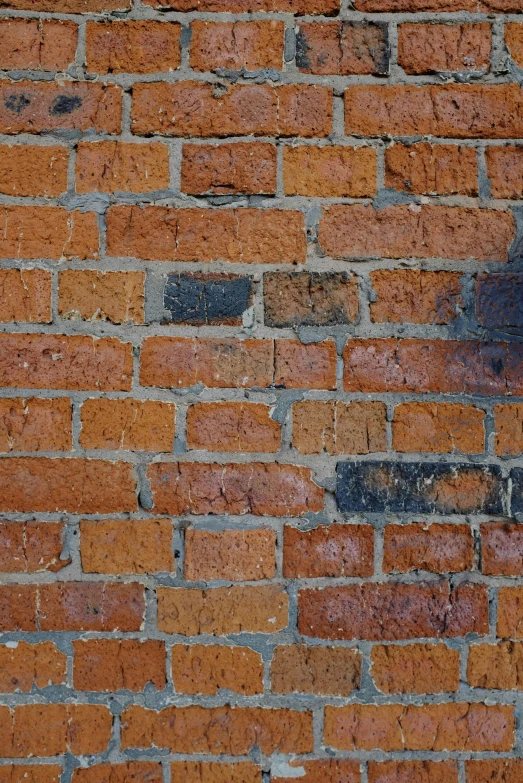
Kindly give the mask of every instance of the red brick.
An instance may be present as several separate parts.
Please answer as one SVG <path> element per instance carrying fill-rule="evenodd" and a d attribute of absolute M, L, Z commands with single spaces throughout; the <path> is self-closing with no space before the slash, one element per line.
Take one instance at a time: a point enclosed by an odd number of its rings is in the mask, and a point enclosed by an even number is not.
<path fill-rule="evenodd" d="M 510 751 L 514 742 L 514 716 L 512 707 L 500 705 L 489 706 L 479 703 L 444 703 L 440 704 L 411 705 L 389 704 L 379 706 L 356 704 L 345 707 L 325 707 L 324 743 L 340 750 L 368 750 L 379 749 L 387 752 L 404 750 L 449 751 Z"/>
<path fill-rule="evenodd" d="M 340 5 L 339 0 L 144 0 L 145 4 L 160 9 L 171 9 L 185 12 L 192 11 L 202 11 L 239 13 L 260 11 L 275 12 L 284 12 L 297 15 L 320 14 L 332 15 L 338 13 Z M 13 0 L 20 2 L 24 0 Z"/>
<path fill-rule="evenodd" d="M 104 142 L 82 142 L 78 145 L 76 161 L 76 189 L 78 193 L 87 193 L 97 191 L 112 193 L 119 191 L 138 193 L 165 189 L 169 187 L 169 152 L 167 146 L 158 142 L 140 144 L 110 141 Z"/>
<path fill-rule="evenodd" d="M 376 190 L 376 151 L 368 147 L 356 147 L 336 146 L 316 147 L 308 146 L 284 146 L 283 158 L 284 170 L 284 188 L 286 195 L 300 195 L 320 197 L 362 197 L 375 195 Z"/>
<path fill-rule="evenodd" d="M 0 692 L 4 693 L 13 692 L 29 692 L 34 686 L 40 689 L 50 685 L 66 685 L 66 667 L 67 657 L 51 642 L 42 642 L 38 644 L 30 644 L 24 641 L 19 641 L 0 646 Z"/>
<path fill-rule="evenodd" d="M 313 482 L 310 468 L 276 463 L 223 464 L 186 462 L 176 463 L 169 462 L 165 463 L 157 462 L 149 466 L 147 474 L 154 500 L 154 512 L 160 514 L 180 515 L 187 514 L 218 514 L 239 515 L 248 514 L 276 516 L 299 516 L 312 511 L 320 511 L 323 507 L 323 490 Z"/>
<path fill-rule="evenodd" d="M 103 631 L 107 632 L 120 631 L 124 632 L 141 630 L 145 610 L 143 585 L 136 583 L 106 583 L 98 582 L 58 582 L 38 586 L 38 618 L 40 631 Z"/>
<path fill-rule="evenodd" d="M 392 425 L 393 450 L 406 453 L 453 453 L 457 452 L 470 454 L 483 453 L 485 448 L 485 429 L 484 424 L 485 412 L 470 405 L 443 403 L 414 403 L 402 403 L 395 407 Z"/>
<path fill-rule="evenodd" d="M 407 270 L 379 270 L 371 272 L 369 276 L 374 290 L 376 301 L 370 303 L 371 320 L 375 322 L 449 324 L 458 316 L 463 303 L 461 295 L 461 273 L 441 271 L 435 272 L 424 270 L 409 269 Z"/>
<path fill-rule="evenodd" d="M 334 759 L 306 760 L 300 759 L 289 762 L 271 771 L 271 778 L 277 783 L 295 783 L 297 771 L 298 772 L 301 783 L 360 783 L 361 779 L 360 765 L 358 761 L 350 759 Z"/>
<path fill-rule="evenodd" d="M 191 22 L 190 66 L 197 71 L 211 71 L 219 69 L 238 71 L 254 71 L 264 69 L 282 70 L 283 65 L 284 23 L 280 21 L 224 22 L 198 21 Z"/>
<path fill-rule="evenodd" d="M 255 695 L 263 692 L 263 662 L 260 654 L 247 647 L 233 647 L 221 645 L 174 645 L 171 652 L 172 662 L 172 675 L 176 693 L 190 694 L 217 695 L 221 689 L 227 689 L 243 695 Z"/>
<path fill-rule="evenodd" d="M 498 605 L 497 636 L 503 638 L 510 638 L 523 639 L 523 588 L 515 586 L 513 587 L 500 587 L 498 593 Z"/>
<path fill-rule="evenodd" d="M 509 212 L 469 208 L 411 204 L 387 207 L 381 210 L 360 204 L 331 206 L 323 210 L 319 231 L 319 241 L 324 252 L 334 258 L 424 258 L 475 259 L 479 261 L 507 261 L 509 248 L 514 238 L 514 219 Z"/>
<path fill-rule="evenodd" d="M 132 126 L 133 132 L 138 135 L 160 134 L 161 135 L 207 137 L 217 136 L 266 135 L 313 137 L 327 137 L 332 131 L 332 90 L 323 86 L 298 84 L 284 85 L 274 88 L 265 84 L 239 84 L 223 87 L 201 82 L 188 81 L 173 83 L 138 83 L 133 86 Z"/>
<path fill-rule="evenodd" d="M 61 13 L 98 13 L 104 11 L 129 10 L 131 5 L 131 0 L 3 0 L 4 6 L 19 10 L 26 10 L 42 12 Z"/>
<path fill-rule="evenodd" d="M 0 193 L 12 196 L 35 196 L 56 197 L 67 191 L 67 175 L 69 154 L 67 148 L 60 146 L 47 146 L 13 145 L 1 144 L 0 149 Z M 30 20 L 15 20 L 24 22 Z"/>
<path fill-rule="evenodd" d="M 268 143 L 238 143 L 216 145 L 184 144 L 182 153 L 181 176 L 181 190 L 186 193 L 200 195 L 209 193 L 216 194 L 274 194 L 276 190 L 276 147 Z"/>
<path fill-rule="evenodd" d="M 295 404 L 292 409 L 293 423 L 293 445 L 300 454 L 322 453 L 326 452 L 333 455 L 344 454 L 363 454 L 387 451 L 386 420 L 386 406 L 380 402 L 355 401 L 348 403 L 332 401 L 321 402 L 313 401 L 303 401 Z"/>
<path fill-rule="evenodd" d="M 72 450 L 72 412 L 71 403 L 68 398 L 47 399 L 31 398 L 2 398 L 0 402 L 0 452 L 63 451 Z"/>
<path fill-rule="evenodd" d="M 371 655 L 371 674 L 378 690 L 384 693 L 409 693 L 426 694 L 458 691 L 460 684 L 460 651 L 449 649 L 445 644 L 412 644 L 407 646 L 377 645 L 373 647 Z"/>
<path fill-rule="evenodd" d="M 474 12 L 482 11 L 486 12 L 499 11 L 507 13 L 512 11 L 517 13 L 521 11 L 520 0 L 355 0 L 355 6 L 357 10 L 369 12 L 455 12 L 460 10 Z"/>
<path fill-rule="evenodd" d="M 337 355 L 335 342 L 329 339 L 319 343 L 304 344 L 298 340 L 275 340 L 274 384 L 280 388 L 288 388 L 327 389 L 332 390 L 336 388 L 336 375 Z"/>
<path fill-rule="evenodd" d="M 74 63 L 77 45 L 77 25 L 69 21 L 19 18 L 0 20 L 0 68 L 7 70 L 65 70 Z"/>
<path fill-rule="evenodd" d="M 141 74 L 174 71 L 180 66 L 180 25 L 176 23 L 147 20 L 111 20 L 111 22 L 86 22 L 86 55 L 87 71 L 93 73 L 120 73 L 124 72 Z"/>
<path fill-rule="evenodd" d="M 487 174 L 490 184 L 491 195 L 495 198 L 520 199 L 523 195 L 523 148 L 516 146 L 490 146 L 485 148 L 485 156 L 487 168 Z"/>
<path fill-rule="evenodd" d="M 264 322 L 266 326 L 280 327 L 317 326 L 348 324 L 355 322 L 358 315 L 358 280 L 344 272 L 271 272 L 263 275 L 264 298 Z"/>
<path fill-rule="evenodd" d="M 488 598 L 484 585 L 463 584 L 451 591 L 449 584 L 443 580 L 438 583 L 425 584 L 375 583 L 314 589 L 302 589 L 299 594 L 299 632 L 304 635 L 328 639 L 362 639 L 378 641 L 387 641 L 416 638 L 434 638 L 463 636 L 469 633 L 486 634 L 488 630 Z"/>
<path fill-rule="evenodd" d="M 467 779 L 467 783 L 519 783 L 523 774 L 523 759 L 519 758 L 501 758 L 497 759 L 471 760 L 465 761 L 465 767 Z"/>
<path fill-rule="evenodd" d="M 490 68 L 491 38 L 491 24 L 457 24 L 453 25 L 423 24 L 403 24 L 398 27 L 398 62 L 407 74 L 420 74 L 451 71 L 479 71 L 488 72 Z"/>
<path fill-rule="evenodd" d="M 44 765 L 38 764 L 34 765 L 26 764 L 18 764 L 14 765 L 2 765 L 0 768 L 0 783 L 60 783 L 62 770 L 61 766 L 48 764 Z"/>
<path fill-rule="evenodd" d="M 25 322 L 48 323 L 52 322 L 51 301 L 51 295 L 52 281 L 50 272 L 42 269 L 19 269 L 9 268 L 0 270 L 0 322 Z"/>
<path fill-rule="evenodd" d="M 494 406 L 495 438 L 495 450 L 497 455 L 504 456 L 518 456 L 523 453 L 523 404 L 517 404 L 505 405 L 502 404 Z"/>
<path fill-rule="evenodd" d="M 206 402 L 190 406 L 187 411 L 187 448 L 192 449 L 201 449 L 220 452 L 275 452 L 279 450 L 281 425 L 271 418 L 271 409 L 267 406 L 257 403 L 229 402 Z"/>
<path fill-rule="evenodd" d="M 220 762 L 202 762 L 180 761 L 171 763 L 171 783 L 262 783 L 262 770 L 252 762 L 224 763 Z"/>
<path fill-rule="evenodd" d="M 13 83 L 7 80 L 0 83 L 0 133 L 12 134 L 23 133 L 32 133 L 36 134 L 58 130 L 68 130 L 85 131 L 92 128 L 97 132 L 116 134 L 121 131 L 122 91 L 119 86 L 86 81 L 74 82 L 38 82 L 26 80 Z"/>
<path fill-rule="evenodd" d="M 368 22 L 343 22 L 321 23 L 300 23 L 297 35 L 297 45 L 296 64 L 303 73 L 353 75 L 360 74 L 387 75 L 389 71 L 389 50 L 387 25 Z"/>
<path fill-rule="evenodd" d="M 37 588 L 35 585 L 23 584 L 10 584 L 0 586 L 0 632 L 23 631 L 37 631 L 36 616 L 37 618 Z"/>
<path fill-rule="evenodd" d="M 99 237 L 96 214 L 91 212 L 68 211 L 60 207 L 38 206 L 9 206 L 5 205 L 1 208 L 0 223 L 0 258 L 27 259 L 36 259 L 47 258 L 55 260 L 69 260 L 75 258 L 82 260 L 98 258 Z"/>
<path fill-rule="evenodd" d="M 457 762 L 453 760 L 439 762 L 427 761 L 392 761 L 378 762 L 370 761 L 368 767 L 368 783 L 458 783 L 458 769 Z"/>
<path fill-rule="evenodd" d="M 497 645 L 485 644 L 472 645 L 469 650 L 467 669 L 467 678 L 469 685 L 473 687 L 494 690 L 523 690 L 523 642 L 503 642 Z"/>
<path fill-rule="evenodd" d="M 514 62 L 521 67 L 523 64 L 523 26 L 519 23 L 513 22 L 505 25 L 504 28 L 504 35 L 507 48 Z M 517 10 L 521 13 L 521 7 Z"/>
<path fill-rule="evenodd" d="M 519 524 L 513 524 L 506 522 L 490 522 L 481 525 L 480 529 L 481 537 L 481 564 L 483 573 L 496 576 L 523 576 L 523 527 Z"/>
<path fill-rule="evenodd" d="M 203 580 L 207 582 L 212 580 L 251 581 L 274 578 L 276 566 L 275 552 L 276 548 L 276 534 L 273 529 L 233 530 L 215 532 L 191 528 L 185 532 L 185 579 L 193 581 Z"/>
<path fill-rule="evenodd" d="M 131 463 L 83 459 L 19 458 L 0 460 L 0 512 L 30 512 L 111 513 L 137 510 L 134 476 Z"/>
<path fill-rule="evenodd" d="M 110 337 L 98 339 L 90 336 L 76 335 L 2 333 L 0 337 L 0 387 L 111 391 L 129 391 L 131 386 L 132 366 L 131 345 Z"/>
<path fill-rule="evenodd" d="M 175 432 L 175 406 L 171 403 L 149 400 L 91 398 L 86 400 L 81 407 L 81 422 L 80 443 L 84 449 L 99 449 L 162 452 L 172 452 Z"/>
<path fill-rule="evenodd" d="M 143 260 L 202 262 L 221 260 L 237 263 L 304 263 L 306 256 L 306 242 L 304 216 L 301 212 L 287 210 L 257 209 L 220 210 L 174 209 L 154 206 L 142 209 L 138 206 L 123 205 L 110 208 L 107 214 L 107 251 L 109 255 L 138 257 Z"/>
<path fill-rule="evenodd" d="M 431 195 L 451 195 L 458 194 L 477 197 L 478 191 L 477 153 L 473 147 L 445 144 L 431 144 L 427 142 L 420 142 L 410 145 L 396 143 L 385 150 L 385 186 L 391 188 L 409 193 Z"/>
<path fill-rule="evenodd" d="M 114 639 L 91 639 L 73 641 L 74 660 L 73 679 L 74 688 L 78 690 L 111 692 L 123 689 L 136 692 L 143 691 L 147 684 L 152 684 L 158 690 L 163 690 L 166 683 L 166 658 L 164 642 L 154 640 Z"/>
<path fill-rule="evenodd" d="M 348 340 L 344 353 L 344 391 L 419 393 L 427 392 L 465 394 L 502 395 L 523 393 L 522 351 L 517 344 L 512 343 L 439 340 L 393 339 Z"/>
<path fill-rule="evenodd" d="M 96 521 L 84 520 L 80 522 L 82 568 L 85 573 L 100 573 L 109 574 L 173 572 L 174 562 L 172 548 L 172 525 L 170 520 L 160 519 L 148 520 L 110 520 Z"/>
<path fill-rule="evenodd" d="M 73 771 L 73 775 L 72 780 L 76 783 L 162 783 L 162 767 L 160 763 L 143 761 L 131 761 L 126 763 L 114 764 L 106 763 L 98 764 L 88 767 L 76 767 Z"/>
<path fill-rule="evenodd" d="M 288 622 L 288 595 L 278 585 L 271 584 L 260 586 L 234 586 L 207 590 L 178 588 L 174 589 L 157 587 L 158 607 L 158 629 L 166 633 L 190 636 L 205 634 L 220 636 L 245 632 L 271 634 L 284 629 Z"/>
<path fill-rule="evenodd" d="M 518 86 L 514 84 L 486 85 L 479 84 L 471 85 L 448 84 L 423 86 L 405 85 L 357 85 L 349 87 L 345 94 L 345 128 L 347 135 L 379 136 L 383 134 L 395 136 L 439 136 L 449 138 L 517 138 L 523 135 L 523 100 Z"/>
<path fill-rule="evenodd" d="M 333 524 L 302 531 L 298 528 L 288 525 L 284 526 L 283 563 L 283 573 L 286 578 L 349 577 L 365 577 L 372 576 L 374 569 L 374 531 L 371 525 Z"/>
<path fill-rule="evenodd" d="M 70 559 L 60 559 L 63 548 L 64 524 L 55 522 L 37 522 L 11 521 L 0 519 L 0 572 L 23 572 L 30 573 L 48 570 L 52 572 L 57 571 L 71 563 Z"/>
<path fill-rule="evenodd" d="M 384 532 L 384 546 L 383 569 L 386 573 L 422 570 L 438 573 L 445 573 L 471 570 L 473 565 L 474 543 L 471 529 L 468 525 L 411 523 L 407 525 L 386 525 Z"/>
<path fill-rule="evenodd" d="M 271 689 L 277 693 L 301 693 L 330 694 L 338 696 L 347 696 L 360 687 L 361 663 L 361 653 L 352 649 L 340 647 L 322 647 L 318 646 L 308 647 L 298 644 L 275 647 L 271 666 Z"/>
<path fill-rule="evenodd" d="M 122 713 L 122 748 L 167 748 L 176 753 L 206 753 L 214 755 L 224 754 L 235 756 L 246 756 L 255 744 L 267 756 L 276 753 L 307 753 L 313 750 L 312 713 L 283 709 L 267 709 L 256 707 L 217 707 L 208 709 L 200 706 L 172 707 L 156 712 L 136 706 L 132 706 Z"/>

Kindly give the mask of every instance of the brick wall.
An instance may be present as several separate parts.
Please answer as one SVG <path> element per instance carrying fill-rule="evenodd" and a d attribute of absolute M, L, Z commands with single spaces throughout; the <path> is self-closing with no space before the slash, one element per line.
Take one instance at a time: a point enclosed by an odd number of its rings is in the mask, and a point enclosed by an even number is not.
<path fill-rule="evenodd" d="M 523 92 L 523 0 L 351 0 L 219 0 L 0 0 L 0 783 L 334 783 L 522 783 L 523 769 Z"/>

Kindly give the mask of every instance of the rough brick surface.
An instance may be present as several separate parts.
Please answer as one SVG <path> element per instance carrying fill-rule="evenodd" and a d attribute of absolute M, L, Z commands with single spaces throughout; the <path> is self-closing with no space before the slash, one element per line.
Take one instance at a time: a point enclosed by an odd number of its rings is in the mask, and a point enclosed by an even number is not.
<path fill-rule="evenodd" d="M 477 153 L 475 149 L 467 146 L 443 144 L 431 144 L 427 142 L 420 142 L 410 145 L 396 143 L 385 151 L 385 183 L 387 187 L 413 194 L 438 195 L 451 195 L 458 194 L 474 196 L 478 194 Z M 487 157 L 494 150 L 499 148 L 488 148 Z"/>
<path fill-rule="evenodd" d="M 69 157 L 67 148 L 62 146 L 30 146 L 1 144 L 0 149 L 0 193 L 12 196 L 35 196 L 57 197 L 67 189 L 67 170 Z"/>
<path fill-rule="evenodd" d="M 161 23 L 153 21 L 113 21 L 109 24 L 89 21 L 86 28 L 86 48 L 87 70 L 92 73 L 155 73 L 159 71 L 167 72 L 177 69 L 180 64 L 180 25 L 171 23 Z"/>
<path fill-rule="evenodd" d="M 253 695 L 263 692 L 263 664 L 260 654 L 247 647 L 234 647 L 219 645 L 175 645 L 171 650 L 173 680 L 177 691 L 181 693 L 213 695 L 219 693 L 220 689 L 226 689 L 245 695 Z"/>
<path fill-rule="evenodd" d="M 383 571 L 388 572 L 407 572 L 415 570 L 424 570 L 436 573 L 441 573 L 465 571 L 472 569 L 474 549 L 471 529 L 466 525 L 435 524 L 427 525 L 420 523 L 413 523 L 408 525 L 387 525 L 384 532 Z"/>
<path fill-rule="evenodd" d="M 332 577 L 351 576 L 364 577 L 371 576 L 373 572 L 374 536 L 373 528 L 369 525 L 343 525 L 319 526 L 311 530 L 300 531 L 297 527 L 286 525 L 284 531 L 283 560 L 283 575 L 291 578 Z"/>
<path fill-rule="evenodd" d="M 407 74 L 422 74 L 434 72 L 459 71 L 488 71 L 490 67 L 491 37 L 491 28 L 489 24 L 438 25 L 412 24 L 402 24 L 398 31 L 398 62 Z"/>
<path fill-rule="evenodd" d="M 389 72 L 389 53 L 388 30 L 386 25 L 379 23 L 357 22 L 353 23 L 339 22 L 319 23 L 301 23 L 297 32 L 296 48 L 296 63 L 302 72 L 315 74 L 336 75 L 370 74 L 382 76 Z"/>
<path fill-rule="evenodd" d="M 59 298 L 58 307 L 61 317 L 66 319 L 101 320 L 117 324 L 126 323 L 143 323 L 144 274 L 139 272 L 108 272 L 67 270 L 59 274 Z"/>
<path fill-rule="evenodd" d="M 70 401 L 66 398 L 48 399 L 30 398 L 26 399 L 18 398 L 0 399 L 0 452 L 55 451 L 70 451 L 72 447 L 72 413 Z"/>
<path fill-rule="evenodd" d="M 29 573 L 48 570 L 57 571 L 69 564 L 72 560 L 65 555 L 62 557 L 65 529 L 63 524 L 54 522 L 16 521 L 9 521 L 3 518 L 0 522 L 0 572 L 25 572 Z"/>
<path fill-rule="evenodd" d="M 108 639 L 94 639 L 85 641 L 75 641 L 74 646 L 74 661 L 73 680 L 75 688 L 86 691 L 117 691 L 123 689 L 131 691 L 142 691 L 148 683 L 152 683 L 160 691 L 165 685 L 166 680 L 165 665 L 165 651 L 163 642 L 152 640 L 145 641 Z"/>
<path fill-rule="evenodd" d="M 70 65 L 74 63 L 77 45 L 77 26 L 72 21 L 17 18 L 19 19 L 3 19 L 0 23 L 0 68 L 7 70 L 25 69 L 50 71 L 61 70 L 67 70 Z"/>
<path fill-rule="evenodd" d="M 209 451 L 242 452 L 277 452 L 280 445 L 280 425 L 270 417 L 271 410 L 262 404 L 248 403 L 201 403 L 190 407 L 187 412 L 187 444 L 189 449 L 200 449 Z"/>
<path fill-rule="evenodd" d="M 161 519 L 117 521 L 96 521 L 82 520 L 80 524 L 81 544 L 81 555 L 83 570 L 87 573 L 119 574 L 126 573 L 145 573 L 168 572 L 174 570 L 174 562 L 172 548 L 172 526 L 169 520 Z"/>
<path fill-rule="evenodd" d="M 275 573 L 275 531 L 265 529 L 253 530 L 216 532 L 193 529 L 186 532 L 185 578 L 192 581 L 211 581 L 216 580 L 251 581 L 274 578 Z"/>
<path fill-rule="evenodd" d="M 173 446 L 175 429 L 175 406 L 171 403 L 148 400 L 144 401 L 129 399 L 109 399 L 89 398 L 81 406 L 81 421 L 80 444 L 87 449 L 126 450 L 130 449 L 139 451 L 170 452 Z"/>
<path fill-rule="evenodd" d="M 458 651 L 450 649 L 444 644 L 414 644 L 406 646 L 378 645 L 374 647 L 371 656 L 372 667 L 371 672 L 376 687 L 383 693 L 430 693 L 453 692 L 459 690 L 459 667 L 460 657 Z"/>
<path fill-rule="evenodd" d="M 376 297 L 370 304 L 371 321 L 375 322 L 443 324 L 451 323 L 457 316 L 462 303 L 460 274 L 451 272 L 436 272 L 416 270 L 381 270 L 370 273 L 370 280 Z"/>
<path fill-rule="evenodd" d="M 295 645 L 276 647 L 271 665 L 271 688 L 278 693 L 310 693 L 348 696 L 360 685 L 361 656 L 357 651 L 345 648 L 311 647 Z"/>

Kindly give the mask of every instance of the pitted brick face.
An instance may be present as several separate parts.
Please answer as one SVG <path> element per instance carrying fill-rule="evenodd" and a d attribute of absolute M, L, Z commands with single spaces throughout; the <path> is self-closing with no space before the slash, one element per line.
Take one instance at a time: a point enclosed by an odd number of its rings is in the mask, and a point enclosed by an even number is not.
<path fill-rule="evenodd" d="M 39 0 L 0 1 L 0 783 L 521 783 L 523 657 L 523 0 Z"/>

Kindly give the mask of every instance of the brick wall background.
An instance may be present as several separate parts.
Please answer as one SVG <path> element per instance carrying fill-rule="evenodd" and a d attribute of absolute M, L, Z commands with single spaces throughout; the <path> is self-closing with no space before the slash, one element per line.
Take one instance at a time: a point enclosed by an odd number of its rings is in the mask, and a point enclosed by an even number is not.
<path fill-rule="evenodd" d="M 523 0 L 329 0 L 0 0 L 0 632 L 0 783 L 367 783 L 521 783 L 523 776 L 523 171 Z"/>

